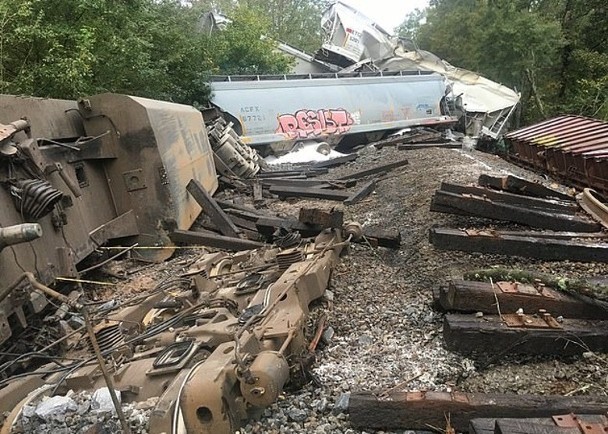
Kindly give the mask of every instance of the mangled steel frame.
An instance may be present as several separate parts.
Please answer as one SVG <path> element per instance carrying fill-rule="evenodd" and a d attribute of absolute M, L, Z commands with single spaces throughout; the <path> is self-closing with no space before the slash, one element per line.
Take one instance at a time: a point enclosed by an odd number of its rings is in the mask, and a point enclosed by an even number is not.
<path fill-rule="evenodd" d="M 96 336 L 104 356 L 110 360 L 115 388 L 122 393 L 122 402 L 138 402 L 157 397 L 149 425 L 149 433 L 231 433 L 245 420 L 276 400 L 293 372 L 301 372 L 308 354 L 305 332 L 310 303 L 324 295 L 333 266 L 345 244 L 341 238 L 341 230 L 326 230 L 313 241 L 288 249 L 272 248 L 229 255 L 225 253 L 206 254 L 181 278 L 161 283 L 150 295 L 115 312 L 104 313 L 104 319 L 96 328 Z M 72 364 L 56 373 L 45 374 L 49 367 L 44 367 L 0 390 L 0 404 L 10 400 L 3 392 L 11 393 L 10 401 L 21 400 L 8 417 L 1 432 L 7 433 L 20 423 L 20 413 L 23 406 L 38 399 L 53 387 L 59 394 L 69 391 L 94 390 L 105 385 L 98 366 L 90 360 Z M 126 364 L 117 362 L 128 358 Z"/>
<path fill-rule="evenodd" d="M 120 239 L 125 245 L 156 246 L 162 249 L 141 251 L 150 259 L 164 259 L 172 252 L 167 234 L 176 229 L 188 229 L 202 209 L 184 188 L 191 178 L 197 178 L 210 193 L 218 188 L 213 159 L 201 113 L 193 107 L 115 94 L 103 94 L 79 101 L 0 96 L 0 170 L 0 344 L 28 327 L 30 314 L 39 314 L 48 304 L 44 295 L 32 289 L 22 274 L 31 271 L 41 283 L 50 285 L 58 278 L 79 277 L 78 264 L 98 247 L 112 240 Z"/>

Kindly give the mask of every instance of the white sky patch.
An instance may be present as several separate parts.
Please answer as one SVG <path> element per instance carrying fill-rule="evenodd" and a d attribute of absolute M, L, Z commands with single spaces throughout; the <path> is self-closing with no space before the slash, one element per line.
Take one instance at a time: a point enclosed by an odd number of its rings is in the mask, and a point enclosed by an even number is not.
<path fill-rule="evenodd" d="M 387 31 L 392 33 L 395 27 L 399 26 L 403 21 L 407 14 L 411 12 L 417 8 L 422 9 L 428 6 L 429 0 L 344 0 L 342 1 L 356 8 L 376 22 Z"/>

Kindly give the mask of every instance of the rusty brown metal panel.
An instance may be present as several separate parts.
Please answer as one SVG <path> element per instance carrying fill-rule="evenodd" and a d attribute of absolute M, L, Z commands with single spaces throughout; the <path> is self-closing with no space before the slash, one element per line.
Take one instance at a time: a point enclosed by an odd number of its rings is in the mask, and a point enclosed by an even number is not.
<path fill-rule="evenodd" d="M 26 117 L 30 122 L 33 138 L 51 138 L 58 139 L 84 136 L 84 129 L 77 111 L 77 101 L 7 95 L 0 95 L 0 123 L 5 124 Z M 16 138 L 21 139 L 26 136 L 20 133 Z"/>
<path fill-rule="evenodd" d="M 600 120 L 576 116 L 561 116 L 509 133 L 505 137 L 513 149 L 514 157 L 537 167 L 570 180 L 580 185 L 593 187 L 604 194 L 608 193 L 608 166 L 604 163 L 608 158 L 608 123 Z"/>
<path fill-rule="evenodd" d="M 211 193 L 215 191 L 218 185 L 211 151 L 201 113 L 192 107 L 178 104 L 116 94 L 103 94 L 93 96 L 80 103 L 79 108 L 83 116 L 87 134 L 94 136 L 110 131 L 103 139 L 105 148 L 112 150 L 116 157 L 106 169 L 116 211 L 121 214 L 133 209 L 136 215 L 140 233 L 137 241 L 144 246 L 170 246 L 169 233 L 177 229 L 189 229 L 202 209 L 187 193 L 185 188 L 190 179 L 197 179 Z M 169 249 L 146 251 L 146 255 L 153 255 L 155 260 L 163 260 L 173 252 Z"/>

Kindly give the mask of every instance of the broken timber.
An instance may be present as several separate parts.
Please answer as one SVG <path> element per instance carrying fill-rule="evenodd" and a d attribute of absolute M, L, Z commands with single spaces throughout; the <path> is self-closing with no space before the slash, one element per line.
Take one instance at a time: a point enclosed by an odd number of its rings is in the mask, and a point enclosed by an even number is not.
<path fill-rule="evenodd" d="M 404 166 L 408 164 L 408 160 L 402 160 L 398 161 L 381 165 L 368 169 L 356 172 L 336 179 L 344 181 L 364 178 L 371 175 L 378 174 L 382 174 L 386 173 L 391 170 Z"/>
<path fill-rule="evenodd" d="M 514 193 L 543 198 L 553 198 L 570 201 L 574 201 L 573 197 L 553 189 L 546 187 L 542 184 L 515 177 L 510 175 L 503 177 L 494 177 L 489 175 L 481 174 L 478 180 L 479 185 L 507 191 Z"/>
<path fill-rule="evenodd" d="M 359 154 L 353 153 L 352 154 L 348 154 L 344 156 L 335 158 L 328 160 L 315 163 L 312 166 L 313 170 L 315 169 L 331 167 L 339 165 L 356 160 Z"/>
<path fill-rule="evenodd" d="M 501 313 L 512 313 L 521 308 L 527 313 L 535 313 L 542 309 L 554 316 L 562 316 L 566 318 L 589 319 L 608 319 L 608 304 L 584 295 L 574 294 L 570 295 L 547 287 L 511 282 L 497 282 L 493 283 L 473 281 L 451 281 L 447 286 L 440 288 L 436 302 L 444 311 L 475 312 L 482 312 L 486 314 L 497 314 L 499 309 Z"/>
<path fill-rule="evenodd" d="M 329 173 L 327 168 L 313 167 L 300 170 L 271 171 L 258 173 L 257 176 L 259 178 L 278 178 L 295 176 L 314 177 L 318 175 Z"/>
<path fill-rule="evenodd" d="M 394 392 L 386 396 L 369 392 L 351 393 L 349 404 L 350 421 L 356 429 L 388 429 L 392 430 L 427 429 L 431 426 L 440 427 L 446 425 L 446 415 L 450 415 L 451 426 L 458 431 L 466 432 L 471 419 L 492 417 L 501 418 L 549 417 L 553 415 L 570 413 L 603 414 L 608 410 L 608 397 L 578 396 L 574 397 L 525 395 L 493 394 L 446 392 Z"/>
<path fill-rule="evenodd" d="M 462 143 L 457 143 L 452 142 L 450 143 L 425 143 L 397 144 L 396 149 L 400 151 L 415 150 L 419 149 L 432 148 L 458 149 L 462 149 Z"/>
<path fill-rule="evenodd" d="M 467 231 L 455 229 L 439 228 L 432 228 L 429 233 L 429 240 L 434 247 L 445 250 L 453 250 L 535 258 L 552 261 L 567 260 L 585 262 L 608 262 L 608 244 L 535 237 L 509 235 L 505 235 L 499 232 Z"/>
<path fill-rule="evenodd" d="M 513 315 L 503 313 L 502 317 L 485 315 L 481 318 L 475 315 L 455 314 L 449 314 L 444 318 L 443 333 L 446 348 L 453 351 L 469 355 L 498 355 L 513 354 L 546 355 L 578 355 L 587 351 L 602 352 L 608 351 L 608 321 L 565 319 L 560 323 L 551 318 L 547 321 L 538 316 L 524 315 Z"/>
<path fill-rule="evenodd" d="M 216 202 L 205 189 L 200 182 L 194 179 L 191 179 L 187 186 L 187 190 L 202 208 L 204 213 L 208 215 L 223 235 L 230 237 L 238 237 L 240 231 Z"/>
<path fill-rule="evenodd" d="M 608 432 L 608 417 L 601 415 L 591 415 L 587 414 L 579 415 L 570 414 L 556 415 L 556 416 L 540 418 L 483 418 L 471 420 L 468 432 L 472 434 L 545 434 L 596 434 Z"/>
<path fill-rule="evenodd" d="M 172 242 L 195 245 L 201 245 L 229 250 L 236 251 L 248 250 L 262 247 L 266 244 L 259 242 L 224 236 L 208 231 L 195 231 L 177 230 L 169 235 Z"/>
<path fill-rule="evenodd" d="M 299 222 L 310 225 L 320 226 L 324 228 L 341 228 L 344 224 L 344 212 L 337 209 L 333 209 L 328 210 L 317 208 L 301 208 L 299 212 Z"/>
<path fill-rule="evenodd" d="M 538 198 L 480 187 L 474 186 L 466 186 L 442 182 L 441 186 L 439 190 L 446 192 L 457 194 L 468 194 L 489 199 L 495 202 L 504 203 L 514 205 L 525 206 L 541 210 L 557 212 L 564 214 L 574 214 L 581 209 L 575 202 L 567 201 Z"/>
<path fill-rule="evenodd" d="M 346 205 L 352 205 L 359 202 L 370 194 L 375 190 L 376 186 L 376 181 L 372 180 L 367 183 L 343 202 Z"/>
<path fill-rule="evenodd" d="M 375 228 L 364 228 L 363 234 L 368 243 L 373 247 L 382 247 L 394 249 L 399 249 L 401 244 L 401 233 L 396 230 L 390 230 Z"/>
<path fill-rule="evenodd" d="M 337 201 L 344 201 L 350 198 L 350 194 L 337 191 L 311 187 L 312 188 L 283 186 L 271 186 L 269 190 L 271 194 L 277 195 L 281 198 L 295 197 L 302 198 L 313 198 Z"/>
<path fill-rule="evenodd" d="M 465 194 L 459 194 L 438 190 L 432 198 L 431 211 L 454 213 L 505 221 L 509 221 L 539 228 L 560 231 L 591 232 L 599 231 L 601 227 L 598 223 L 590 219 L 568 214 L 559 214 L 552 211 L 544 211 L 532 209 L 527 206 L 512 205 L 507 203 L 496 202 L 483 197 Z"/>
<path fill-rule="evenodd" d="M 278 186 L 303 187 L 329 188 L 334 189 L 343 189 L 357 185 L 355 180 L 344 181 L 332 180 L 302 179 L 292 179 L 270 178 L 260 180 L 262 185 L 265 187 Z"/>

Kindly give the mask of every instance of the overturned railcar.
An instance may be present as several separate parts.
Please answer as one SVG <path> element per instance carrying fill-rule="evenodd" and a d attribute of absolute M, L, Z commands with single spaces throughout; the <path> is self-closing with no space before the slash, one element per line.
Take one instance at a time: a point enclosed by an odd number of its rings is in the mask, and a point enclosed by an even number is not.
<path fill-rule="evenodd" d="M 171 253 L 168 233 L 177 228 L 190 228 L 201 208 L 187 193 L 185 187 L 190 179 L 198 179 L 210 193 L 218 187 L 213 159 L 201 113 L 193 107 L 116 94 L 104 94 L 77 101 L 18 97 L 5 95 L 0 96 L 0 223 L 0 344 L 28 326 L 29 314 L 41 312 L 47 305 L 46 298 L 32 288 L 25 273 L 33 273 L 36 279 L 49 286 L 58 278 L 79 277 L 78 264 L 99 246 L 111 240 L 119 240 L 124 245 L 158 246 L 163 248 L 143 250 L 149 259 L 162 259 Z"/>

